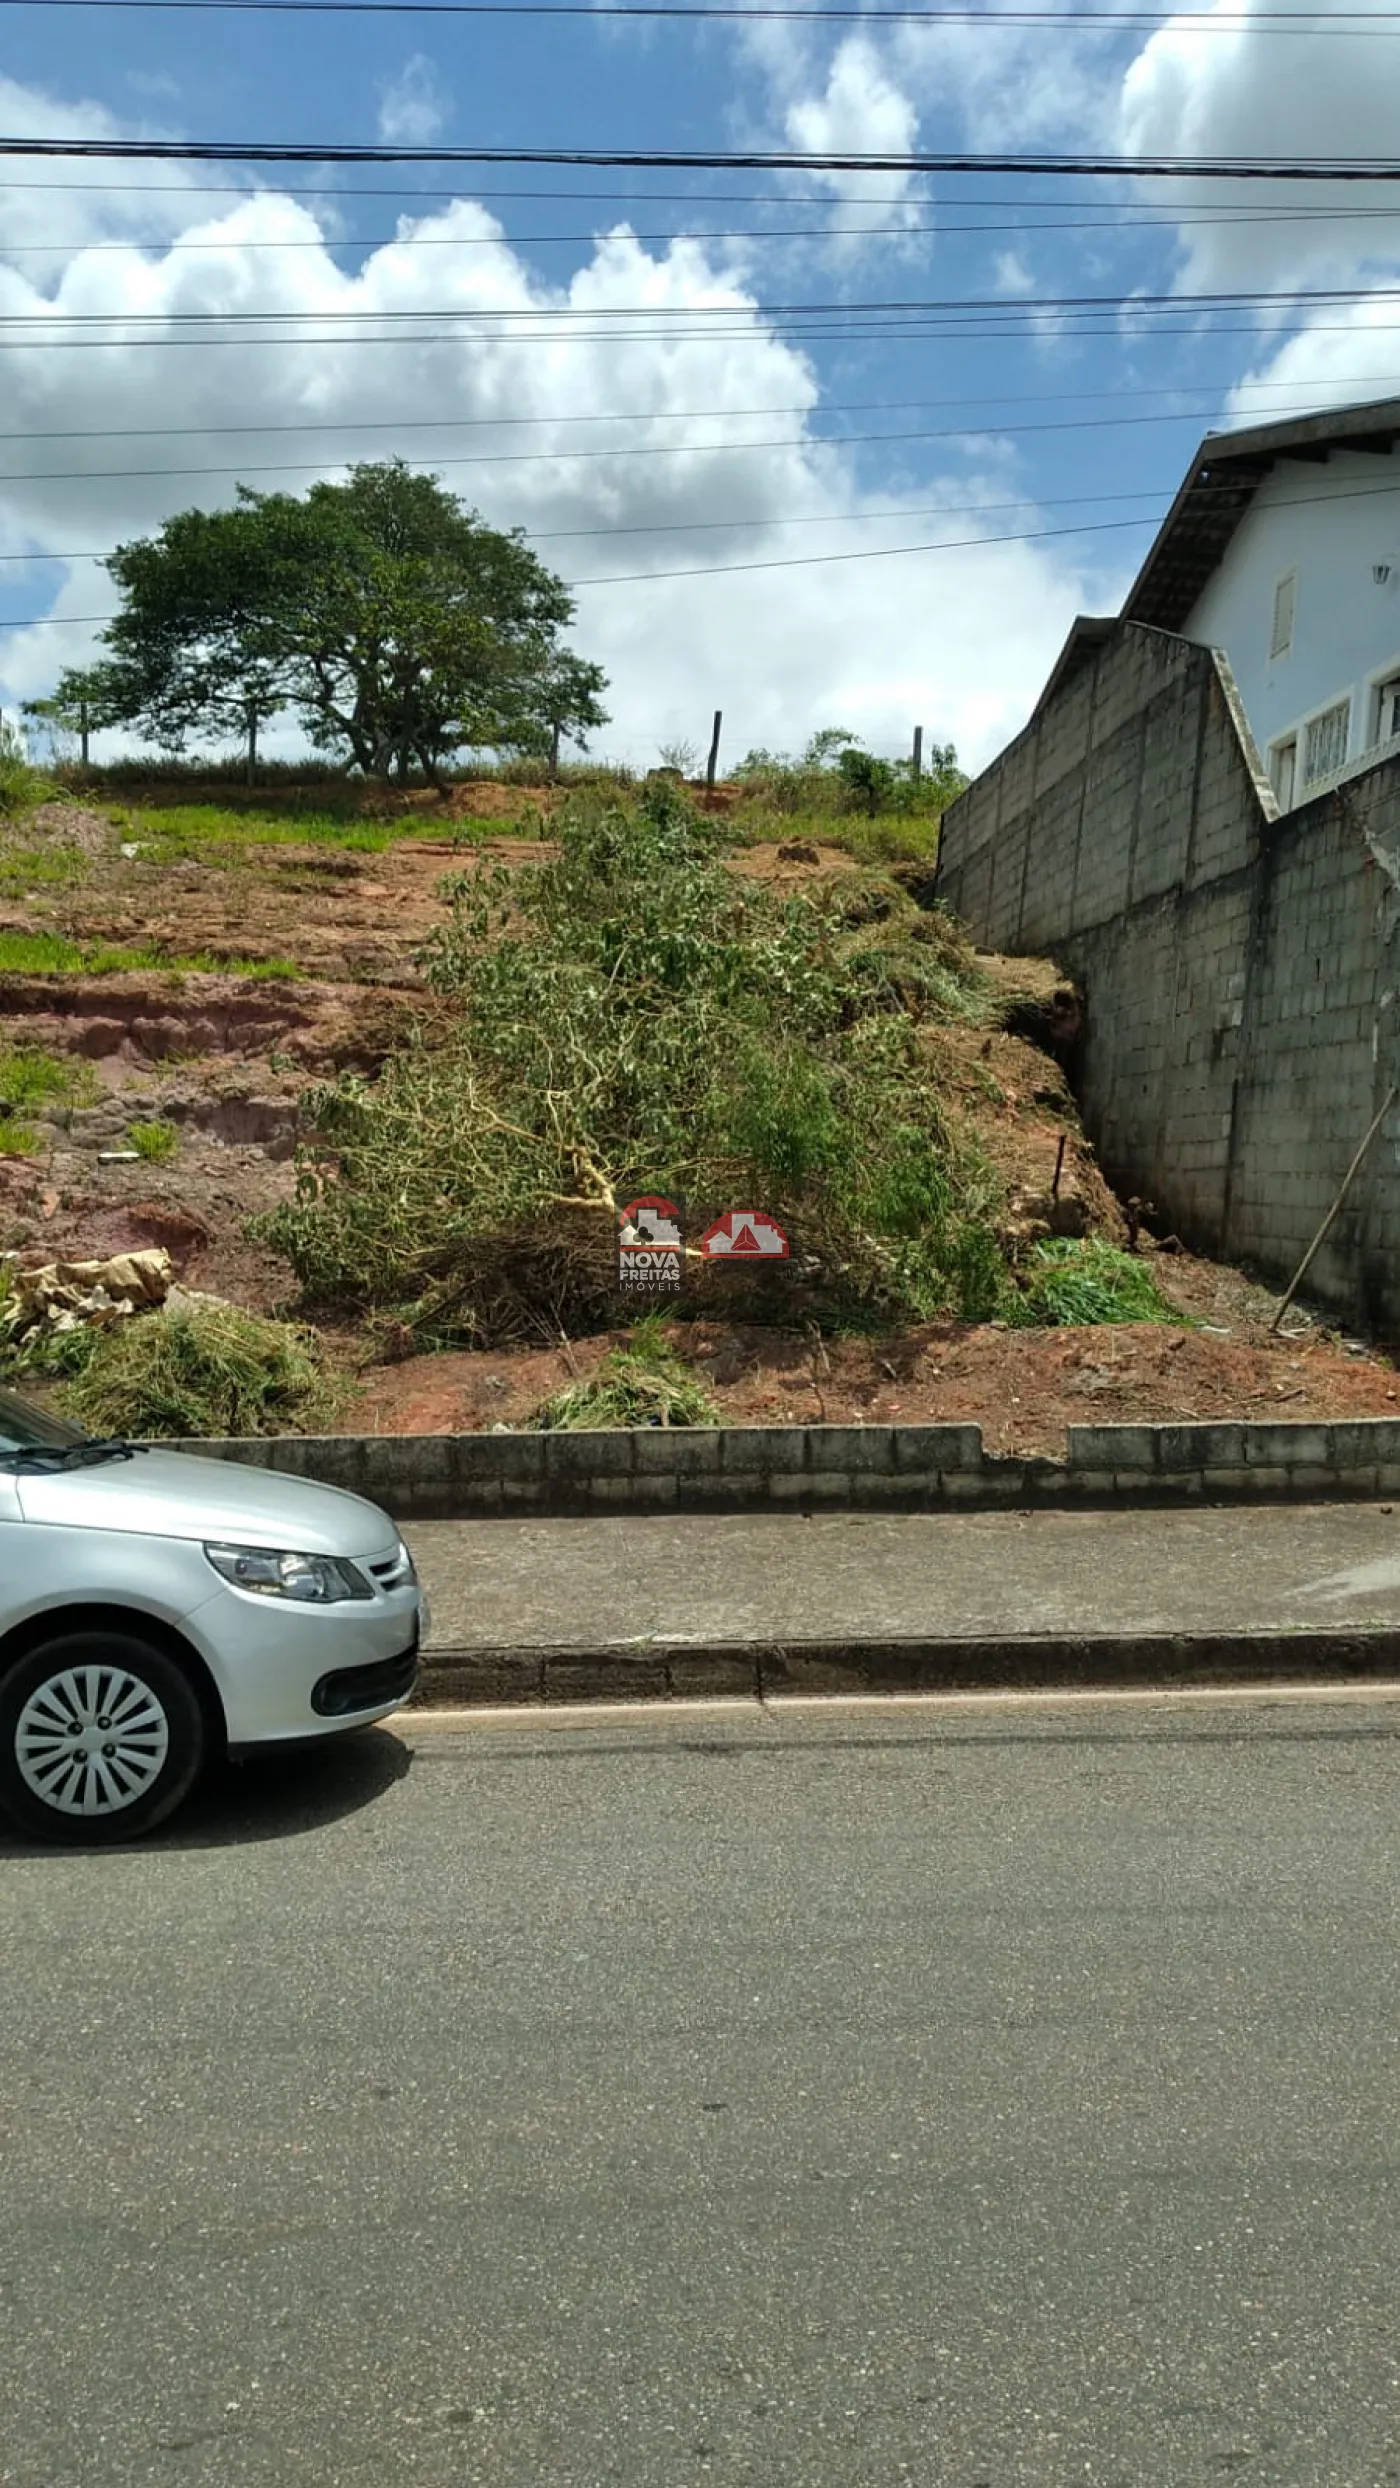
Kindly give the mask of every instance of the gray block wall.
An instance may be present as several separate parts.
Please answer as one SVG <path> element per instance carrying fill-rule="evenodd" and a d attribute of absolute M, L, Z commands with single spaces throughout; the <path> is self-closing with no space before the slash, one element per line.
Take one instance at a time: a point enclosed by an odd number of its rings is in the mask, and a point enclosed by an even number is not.
<path fill-rule="evenodd" d="M 1281 1280 L 1291 1274 L 1334 1198 L 1352 1154 L 1400 1067 L 1400 760 L 1392 758 L 1279 820 L 1227 666 L 1216 651 L 1125 622 L 1091 651 L 1010 747 L 944 816 L 937 893 L 987 949 L 1053 956 L 1084 990 L 1086 1009 L 1079 1096 L 1086 1128 L 1115 1187 L 1153 1202 L 1161 1220 L 1198 1248 L 1240 1259 Z M 1349 1316 L 1400 1333 L 1400 1108 L 1394 1108 L 1308 1280 L 1309 1288 Z"/>

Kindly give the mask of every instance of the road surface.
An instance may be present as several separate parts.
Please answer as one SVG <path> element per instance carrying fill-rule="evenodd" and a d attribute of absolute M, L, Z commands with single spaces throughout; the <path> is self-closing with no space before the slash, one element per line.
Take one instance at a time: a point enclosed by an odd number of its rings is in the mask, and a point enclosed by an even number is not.
<path fill-rule="evenodd" d="M 1190 2488 L 1217 2481 L 1359 2488 L 1400 2480 L 1400 1700 L 1365 1696 L 749 1709 L 411 1726 L 216 1788 L 161 1841 L 104 1857 L 0 1848 L 0 2476 L 5 2488 L 957 2488 Z"/>

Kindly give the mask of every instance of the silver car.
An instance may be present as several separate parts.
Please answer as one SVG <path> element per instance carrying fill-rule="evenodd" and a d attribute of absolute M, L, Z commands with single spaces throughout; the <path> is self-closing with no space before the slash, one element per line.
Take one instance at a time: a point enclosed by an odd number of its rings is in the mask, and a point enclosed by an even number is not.
<path fill-rule="evenodd" d="M 233 1464 L 88 1435 L 0 1390 L 0 1807 L 28 1834 L 78 1842 L 128 1840 L 153 1828 L 183 1799 L 211 1755 L 319 1738 L 384 1717 L 406 1700 L 414 1685 L 426 1613 L 411 1558 L 392 1521 L 372 1504 L 343 1491 Z"/>

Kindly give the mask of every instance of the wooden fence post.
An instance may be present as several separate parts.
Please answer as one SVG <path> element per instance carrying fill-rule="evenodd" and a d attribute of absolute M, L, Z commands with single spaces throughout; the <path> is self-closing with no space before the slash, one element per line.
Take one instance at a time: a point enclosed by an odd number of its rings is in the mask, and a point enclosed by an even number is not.
<path fill-rule="evenodd" d="M 722 711 L 717 709 L 714 713 L 712 739 L 708 757 L 706 777 L 707 788 L 712 790 L 715 784 L 721 733 Z"/>
<path fill-rule="evenodd" d="M 922 754 L 923 732 L 922 726 L 915 726 L 913 733 L 912 766 L 912 777 L 916 783 L 922 778 Z"/>
<path fill-rule="evenodd" d="M 89 764 L 89 710 L 87 701 L 82 699 L 79 705 L 80 752 L 81 762 L 85 769 Z"/>

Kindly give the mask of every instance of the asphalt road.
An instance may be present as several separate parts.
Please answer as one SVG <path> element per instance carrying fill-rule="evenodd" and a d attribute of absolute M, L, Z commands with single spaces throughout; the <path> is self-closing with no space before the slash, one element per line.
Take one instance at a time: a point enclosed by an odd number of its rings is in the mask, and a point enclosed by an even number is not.
<path fill-rule="evenodd" d="M 7 2488 L 657 2488 L 1190 2488 L 1222 2480 L 1359 2488 L 1400 2480 L 1400 1701 L 1352 1700 L 703 1712 L 377 1733 L 292 1771 L 263 1767 L 204 1799 L 164 1841 L 106 1857 L 0 1848 L 0 2478 Z"/>

